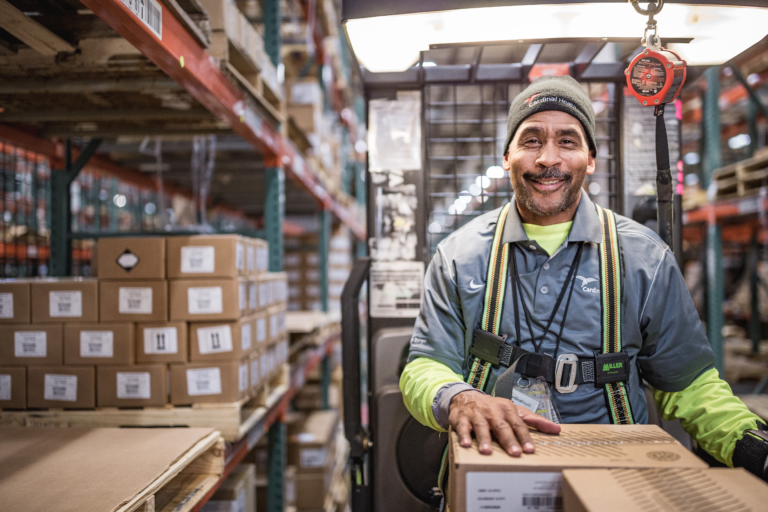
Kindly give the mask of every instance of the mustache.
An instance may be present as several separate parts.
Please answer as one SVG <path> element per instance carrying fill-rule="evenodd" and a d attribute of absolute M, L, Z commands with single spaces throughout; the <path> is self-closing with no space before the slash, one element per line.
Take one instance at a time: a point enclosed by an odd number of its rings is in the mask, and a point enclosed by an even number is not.
<path fill-rule="evenodd" d="M 572 174 L 563 172 L 557 167 L 543 169 L 542 171 L 536 173 L 529 171 L 523 172 L 522 178 L 526 180 L 537 180 L 535 181 L 557 179 L 567 181 L 571 181 L 573 178 Z"/>

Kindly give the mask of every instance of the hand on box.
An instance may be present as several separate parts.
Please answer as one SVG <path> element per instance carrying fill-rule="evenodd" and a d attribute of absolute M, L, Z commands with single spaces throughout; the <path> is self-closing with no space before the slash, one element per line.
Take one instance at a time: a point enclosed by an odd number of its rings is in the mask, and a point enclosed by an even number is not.
<path fill-rule="evenodd" d="M 461 446 L 468 447 L 472 444 L 471 431 L 475 432 L 480 453 L 487 455 L 492 454 L 491 439 L 492 431 L 503 449 L 511 456 L 518 457 L 522 452 L 533 453 L 535 448 L 527 427 L 533 427 L 544 433 L 556 434 L 560 433 L 560 426 L 524 408 L 516 405 L 508 399 L 490 396 L 477 392 L 462 392 L 453 397 L 450 404 L 449 425 L 457 432 Z"/>

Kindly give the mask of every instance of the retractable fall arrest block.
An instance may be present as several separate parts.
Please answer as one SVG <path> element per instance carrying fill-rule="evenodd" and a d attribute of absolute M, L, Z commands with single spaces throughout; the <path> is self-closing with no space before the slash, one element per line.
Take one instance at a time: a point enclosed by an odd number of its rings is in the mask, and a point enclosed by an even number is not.
<path fill-rule="evenodd" d="M 670 166 L 667 133 L 663 115 L 665 105 L 673 101 L 678 97 L 686 78 L 686 62 L 677 54 L 662 47 L 654 16 L 662 10 L 665 1 L 650 2 L 647 9 L 640 8 L 637 0 L 629 0 L 637 12 L 649 17 L 641 44 L 645 45 L 645 49 L 632 60 L 625 72 L 628 87 L 631 94 L 644 106 L 653 106 L 656 119 L 656 152 L 657 174 L 656 180 L 658 232 L 660 237 L 674 250 L 679 248 L 673 247 L 673 186 Z"/>

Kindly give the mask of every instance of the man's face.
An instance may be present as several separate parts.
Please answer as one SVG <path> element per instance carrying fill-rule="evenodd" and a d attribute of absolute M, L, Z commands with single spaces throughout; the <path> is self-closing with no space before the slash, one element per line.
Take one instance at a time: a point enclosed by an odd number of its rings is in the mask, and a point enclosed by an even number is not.
<path fill-rule="evenodd" d="M 550 217 L 564 212 L 577 205 L 585 176 L 593 174 L 595 170 L 594 156 L 590 152 L 583 126 L 576 118 L 564 112 L 556 111 L 543 111 L 530 116 L 519 126 L 503 159 L 503 168 L 510 172 L 511 181 L 519 207 L 537 216 Z"/>

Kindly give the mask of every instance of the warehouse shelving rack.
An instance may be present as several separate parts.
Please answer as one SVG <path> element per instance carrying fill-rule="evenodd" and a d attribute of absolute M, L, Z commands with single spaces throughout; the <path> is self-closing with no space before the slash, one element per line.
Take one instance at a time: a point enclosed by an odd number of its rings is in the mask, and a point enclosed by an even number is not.
<path fill-rule="evenodd" d="M 177 88 L 194 99 L 202 108 L 189 111 L 169 110 L 150 111 L 134 105 L 116 112 L 115 117 L 158 121 L 157 126 L 137 132 L 129 127 L 109 127 L 90 134 L 75 130 L 75 124 L 110 119 L 108 111 L 69 111 L 71 116 L 58 117 L 52 114 L 38 118 L 70 123 L 72 127 L 59 128 L 36 135 L 11 124 L 35 119 L 0 111 L 0 137 L 11 144 L 49 156 L 64 168 L 52 171 L 51 275 L 66 275 L 71 271 L 71 241 L 75 239 L 112 236 L 116 233 L 72 233 L 69 184 L 89 162 L 95 162 L 117 175 L 155 184 L 147 175 L 122 168 L 109 158 L 96 154 L 102 138 L 124 134 L 173 135 L 200 133 L 235 133 L 250 144 L 264 159 L 264 230 L 249 235 L 260 235 L 270 243 L 269 271 L 282 271 L 283 235 L 286 230 L 286 175 L 320 205 L 322 229 L 318 251 L 327 259 L 331 223 L 334 216 L 362 242 L 365 238 L 365 228 L 358 218 L 360 199 L 326 189 L 318 172 L 281 130 L 230 81 L 216 62 L 206 52 L 199 39 L 189 32 L 168 8 L 166 3 L 151 3 L 160 10 L 159 25 L 152 28 L 135 14 L 130 0 L 83 0 L 82 4 L 159 69 L 166 77 L 138 78 L 127 75 L 117 80 L 105 79 L 95 87 L 105 90 L 134 92 L 149 80 L 154 87 Z M 227 445 L 227 463 L 220 484 L 266 432 L 269 436 L 269 470 L 268 511 L 283 511 L 282 479 L 285 468 L 286 432 L 282 419 L 289 402 L 303 385 L 306 377 L 318 364 L 322 365 L 322 402 L 326 405 L 330 370 L 329 355 L 336 338 L 330 336 L 312 354 L 308 361 L 293 371 L 289 388 L 241 440 Z M 45 55 L 76 59 L 78 54 L 75 47 L 29 16 L 18 17 L 19 11 L 16 15 L 33 42 L 22 41 Z M 280 0 L 263 0 L 264 48 L 276 68 L 280 59 Z M 94 86 L 93 79 L 87 85 L 73 77 L 23 84 L 30 90 L 39 87 L 41 94 L 52 91 Z M 354 118 L 343 117 L 353 144 L 358 135 Z M 320 62 L 323 57 L 323 36 L 315 30 L 313 37 Z M 13 12 L 14 7 L 4 0 L 0 0 L 1 12 Z M 48 136 L 64 136 L 67 140 L 63 146 L 49 140 Z M 215 487 L 195 506 L 196 511 L 213 495 Z M 89 141 L 78 148 L 71 140 L 74 136 Z M 311 2 L 300 1 L 306 15 Z M 179 128 L 177 124 L 189 121 L 190 128 Z M 349 162 L 350 168 L 359 170 L 360 163 Z M 338 107 L 341 100 L 335 95 L 331 103 Z M 118 236 L 147 234 L 122 232 Z M 323 295 L 327 296 L 327 274 Z M 1 87 L 15 87 L 6 81 Z"/>

